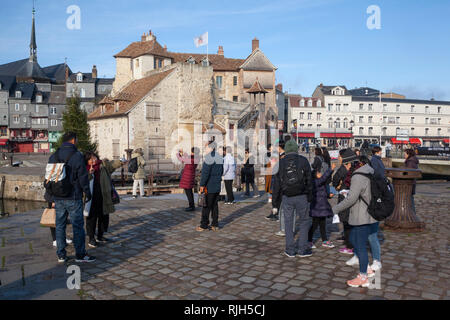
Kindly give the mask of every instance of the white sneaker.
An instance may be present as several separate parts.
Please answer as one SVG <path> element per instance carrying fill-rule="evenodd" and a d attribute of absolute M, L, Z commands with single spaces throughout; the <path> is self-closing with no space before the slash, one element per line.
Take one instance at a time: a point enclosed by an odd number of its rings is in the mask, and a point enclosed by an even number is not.
<path fill-rule="evenodd" d="M 381 262 L 376 260 L 374 260 L 372 265 L 370 266 L 373 271 L 377 271 L 381 269 L 382 267 Z"/>
<path fill-rule="evenodd" d="M 279 232 L 275 233 L 275 235 L 282 237 L 285 237 L 285 232 L 281 231 L 277 231 Z"/>
<path fill-rule="evenodd" d="M 57 247 L 57 242 L 55 241 L 57 240 L 53 241 L 53 247 Z"/>
<path fill-rule="evenodd" d="M 268 201 L 268 203 L 272 203 L 272 198 L 269 198 Z"/>
<path fill-rule="evenodd" d="M 351 266 L 359 265 L 359 260 L 357 256 L 355 254 L 351 259 L 346 262 L 346 265 Z"/>
<path fill-rule="evenodd" d="M 72 244 L 73 241 L 69 239 L 66 239 L 66 244 Z M 53 241 L 53 246 L 56 247 L 57 247 L 57 242 L 55 241 L 57 240 Z"/>

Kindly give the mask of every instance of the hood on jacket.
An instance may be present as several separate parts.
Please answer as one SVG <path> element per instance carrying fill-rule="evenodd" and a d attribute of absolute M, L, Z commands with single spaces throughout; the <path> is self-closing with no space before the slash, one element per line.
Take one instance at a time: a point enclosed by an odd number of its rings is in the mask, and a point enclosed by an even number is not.
<path fill-rule="evenodd" d="M 284 149 L 286 154 L 291 153 L 297 153 L 298 151 L 298 145 L 294 140 L 290 140 L 285 144 L 285 148 Z"/>
<path fill-rule="evenodd" d="M 369 164 L 367 164 L 363 166 L 354 171 L 354 173 L 373 174 L 374 174 L 375 171 L 374 170 Z"/>

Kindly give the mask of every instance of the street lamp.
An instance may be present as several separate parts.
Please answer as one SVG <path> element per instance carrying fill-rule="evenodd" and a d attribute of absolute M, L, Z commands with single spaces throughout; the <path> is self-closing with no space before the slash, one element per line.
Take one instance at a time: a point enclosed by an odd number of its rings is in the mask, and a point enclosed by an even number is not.
<path fill-rule="evenodd" d="M 353 127 L 355 123 L 352 119 L 350 122 L 350 128 L 352 137 L 351 135 L 351 141 L 352 141 L 354 140 L 353 135 Z M 351 143 L 351 147 L 354 147 L 353 143 Z"/>
<path fill-rule="evenodd" d="M 336 135 L 337 121 L 334 121 L 334 140 L 333 145 L 334 143 L 334 149 L 337 149 L 337 139 Z"/>

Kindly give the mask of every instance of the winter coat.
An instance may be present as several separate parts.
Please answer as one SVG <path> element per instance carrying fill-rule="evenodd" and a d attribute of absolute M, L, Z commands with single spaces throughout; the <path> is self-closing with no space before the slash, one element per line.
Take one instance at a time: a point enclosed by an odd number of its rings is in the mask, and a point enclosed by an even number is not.
<path fill-rule="evenodd" d="M 417 157 L 415 156 L 413 156 L 409 158 L 404 161 L 405 168 L 414 169 L 418 169 L 419 167 L 419 161 Z M 414 195 L 416 192 L 416 179 L 414 179 L 414 182 L 412 194 Z"/>
<path fill-rule="evenodd" d="M 310 212 L 310 217 L 329 217 L 333 215 L 332 209 L 329 203 L 328 198 L 328 194 L 326 189 L 327 181 L 330 177 L 332 173 L 332 169 L 328 169 L 322 177 L 320 178 L 313 177 L 313 199 L 311 203 Z"/>
<path fill-rule="evenodd" d="M 61 163 L 67 161 L 70 157 L 70 159 L 65 167 L 66 169 L 66 174 L 71 182 L 73 186 L 72 190 L 69 196 L 64 198 L 58 197 L 54 197 L 54 200 L 82 200 L 84 191 L 84 194 L 92 196 L 90 191 L 89 184 L 88 172 L 86 168 L 85 161 L 83 156 L 72 143 L 64 142 L 61 146 L 55 153 L 50 156 L 48 163 Z"/>
<path fill-rule="evenodd" d="M 254 183 L 255 176 L 254 167 L 254 160 L 253 156 L 250 156 L 247 160 L 244 165 L 243 172 L 245 178 L 245 182 L 248 183 Z"/>
<path fill-rule="evenodd" d="M 223 158 L 214 152 L 212 152 L 206 156 L 206 158 L 202 166 L 201 178 L 200 185 L 202 187 L 206 186 L 208 193 L 220 193 L 221 189 L 221 185 L 223 170 Z"/>
<path fill-rule="evenodd" d="M 232 155 L 227 153 L 224 159 L 224 163 L 223 168 L 224 166 L 223 172 L 223 176 L 224 180 L 234 180 L 236 175 L 236 166 L 235 161 Z"/>
<path fill-rule="evenodd" d="M 112 191 L 111 185 L 112 187 L 111 175 L 117 168 L 121 167 L 122 163 L 118 160 L 111 161 L 104 159 L 100 167 L 100 186 L 102 195 L 103 203 L 103 214 L 109 214 L 115 212 L 115 208 L 112 199 L 112 194 L 111 189 Z"/>
<path fill-rule="evenodd" d="M 333 213 L 337 214 L 349 208 L 350 208 L 350 214 L 348 223 L 353 226 L 372 224 L 378 222 L 373 218 L 372 218 L 368 212 L 368 204 L 371 200 L 371 186 L 370 179 L 362 175 L 355 173 L 374 174 L 374 169 L 368 164 L 357 169 L 353 174 L 351 180 L 350 190 L 346 198 L 340 203 L 333 207 Z"/>
<path fill-rule="evenodd" d="M 133 153 L 131 158 L 137 158 L 138 168 L 137 172 L 135 173 L 133 173 L 132 178 L 135 180 L 145 179 L 146 177 L 145 169 L 144 168 L 146 163 L 141 153 Z"/>
<path fill-rule="evenodd" d="M 345 167 L 344 165 L 341 165 L 334 175 L 332 179 L 332 183 L 333 187 L 335 187 L 337 191 L 341 191 L 342 190 L 347 189 L 350 187 L 345 185 L 345 181 L 347 177 L 348 171 Z M 350 211 L 351 210 L 347 209 L 339 213 L 339 217 L 342 222 L 348 222 Z M 339 194 L 338 197 L 338 203 L 342 202 L 345 198 L 343 195 Z"/>
<path fill-rule="evenodd" d="M 194 188 L 195 183 L 195 179 L 197 164 L 194 155 L 189 156 L 185 155 L 186 156 L 182 157 L 177 153 L 177 157 L 183 164 L 184 162 L 184 166 L 180 182 L 179 187 L 183 189 L 190 189 Z"/>
<path fill-rule="evenodd" d="M 385 179 L 385 167 L 380 156 L 374 155 L 373 155 L 371 159 L 371 165 L 375 172 L 374 175 L 375 178 L 381 179 Z"/>

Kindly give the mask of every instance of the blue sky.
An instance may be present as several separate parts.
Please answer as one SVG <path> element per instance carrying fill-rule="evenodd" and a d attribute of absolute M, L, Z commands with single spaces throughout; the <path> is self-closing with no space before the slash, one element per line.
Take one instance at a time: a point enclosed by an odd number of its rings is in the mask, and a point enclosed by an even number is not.
<path fill-rule="evenodd" d="M 115 62 L 113 55 L 126 47 L 129 43 L 139 40 L 142 33 L 151 29 L 157 36 L 159 42 L 168 46 L 169 51 L 188 52 L 205 52 L 205 47 L 195 48 L 192 38 L 209 31 L 209 52 L 215 53 L 219 45 L 224 46 L 225 56 L 233 58 L 244 58 L 250 55 L 252 38 L 259 37 L 261 49 L 277 67 L 277 82 L 281 82 L 289 92 L 310 96 L 317 85 L 322 83 L 326 85 L 343 84 L 349 89 L 367 85 L 387 92 L 392 90 L 406 95 L 411 98 L 450 100 L 450 0 L 284 0 L 280 1 L 252 0 L 233 1 L 173 0 L 36 0 L 36 19 L 38 60 L 42 67 L 63 62 L 66 56 L 72 71 L 89 71 L 95 63 L 101 76 L 113 77 L 115 72 Z M 30 37 L 32 0 L 3 2 L 0 14 L 0 64 L 27 57 Z M 381 30 L 369 30 L 366 25 L 368 6 L 374 4 L 381 8 Z M 81 10 L 81 30 L 70 30 L 65 26 L 69 15 L 65 12 L 70 5 L 78 5 Z"/>

